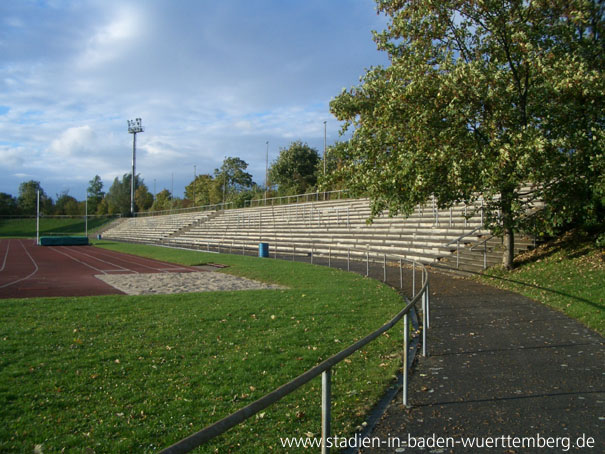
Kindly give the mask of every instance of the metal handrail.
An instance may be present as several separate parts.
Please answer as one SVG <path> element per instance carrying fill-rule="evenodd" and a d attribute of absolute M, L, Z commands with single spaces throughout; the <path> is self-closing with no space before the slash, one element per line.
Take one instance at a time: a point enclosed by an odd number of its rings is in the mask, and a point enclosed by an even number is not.
<path fill-rule="evenodd" d="M 465 233 L 457 238 L 451 241 L 442 247 L 447 247 L 455 243 L 459 243 L 462 239 L 473 234 L 477 231 L 482 229 L 484 227 L 480 226 L 472 230 L 472 231 Z"/>
<path fill-rule="evenodd" d="M 477 247 L 481 245 L 486 243 L 493 238 L 498 236 L 499 235 L 491 234 L 490 236 L 480 242 L 477 243 L 470 247 L 470 251 L 472 251 Z"/>
<path fill-rule="evenodd" d="M 199 211 L 202 212 L 213 210 L 223 210 L 228 209 L 227 207 L 234 204 L 234 202 L 225 202 L 227 203 L 222 203 L 210 205 L 197 206 L 184 208 L 178 208 L 166 210 L 156 211 L 135 212 L 134 217 L 141 217 L 158 216 L 176 214 L 191 213 Z"/>
<path fill-rule="evenodd" d="M 305 201 L 300 203 L 309 203 L 309 196 L 315 197 L 317 202 L 319 199 L 319 194 L 323 195 L 323 201 L 327 201 L 326 195 L 331 194 L 343 194 L 349 191 L 345 189 L 346 190 L 322 191 L 317 191 L 308 193 L 291 195 L 272 197 L 268 198 L 254 199 L 247 201 L 248 207 L 253 207 L 253 202 L 257 202 L 254 206 L 261 206 L 261 201 L 263 206 L 267 206 L 268 202 L 271 202 L 279 200 L 286 199 L 288 204 L 290 199 L 294 198 L 296 201 L 292 203 L 299 203 L 298 199 L 302 197 L 306 199 Z M 244 208 L 247 206 L 244 204 Z"/>
<path fill-rule="evenodd" d="M 423 264 L 421 269 L 422 285 L 418 293 L 415 293 L 415 284 L 411 301 L 405 295 L 406 306 L 388 322 L 378 329 L 290 381 L 252 403 L 193 434 L 160 451 L 160 454 L 178 454 L 187 453 L 215 437 L 220 435 L 295 391 L 316 377 L 322 374 L 322 454 L 330 453 L 326 441 L 330 435 L 331 368 L 368 344 L 393 327 L 403 318 L 404 322 L 403 402 L 407 407 L 408 343 L 409 331 L 408 315 L 412 308 L 421 300 L 422 306 L 423 334 L 423 356 L 427 356 L 426 336 L 429 326 L 429 286 L 428 273 Z M 411 261 L 414 267 L 413 276 L 415 282 L 416 261 Z M 384 253 L 385 278 L 387 257 Z M 400 270 L 403 258 L 399 257 Z M 369 252 L 366 252 L 369 264 Z"/>

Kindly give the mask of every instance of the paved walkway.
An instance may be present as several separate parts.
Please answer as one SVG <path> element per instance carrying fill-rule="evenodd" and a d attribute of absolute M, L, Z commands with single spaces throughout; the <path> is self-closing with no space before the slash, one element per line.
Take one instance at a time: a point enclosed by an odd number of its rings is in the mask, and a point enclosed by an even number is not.
<path fill-rule="evenodd" d="M 409 393 L 412 409 L 403 409 L 400 392 L 396 397 L 371 435 L 381 438 L 382 448 L 365 449 L 364 453 L 532 453 L 582 452 L 594 454 L 605 452 L 605 357 L 604 338 L 563 314 L 519 295 L 485 286 L 473 281 L 431 272 L 432 310 L 428 344 L 431 357 L 419 359 L 411 379 Z M 463 437 L 492 437 L 493 448 L 463 447 Z M 390 436 L 407 442 L 409 436 L 415 437 L 411 443 L 422 444 L 420 437 L 427 437 L 425 448 L 388 445 Z M 453 437 L 438 446 L 429 438 L 436 437 Z M 594 448 L 578 449 L 577 444 L 588 443 L 592 440 Z M 536 443 L 534 448 L 522 448 L 524 443 Z M 490 443 L 488 438 L 479 442 Z"/>

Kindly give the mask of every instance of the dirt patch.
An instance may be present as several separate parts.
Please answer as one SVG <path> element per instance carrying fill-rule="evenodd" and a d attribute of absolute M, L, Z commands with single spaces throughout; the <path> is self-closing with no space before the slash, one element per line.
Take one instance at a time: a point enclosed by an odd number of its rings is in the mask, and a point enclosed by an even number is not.
<path fill-rule="evenodd" d="M 96 277 L 117 289 L 129 295 L 185 293 L 211 291 L 224 291 L 270 289 L 280 289 L 285 287 L 265 283 L 221 273 L 211 272 L 196 272 L 176 273 L 155 273 L 151 274 L 145 273 L 134 274 L 98 275 Z"/>

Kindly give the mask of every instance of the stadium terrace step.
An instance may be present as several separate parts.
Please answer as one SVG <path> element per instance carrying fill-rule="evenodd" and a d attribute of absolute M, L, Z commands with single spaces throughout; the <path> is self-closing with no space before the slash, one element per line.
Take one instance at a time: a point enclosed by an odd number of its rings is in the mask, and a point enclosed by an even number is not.
<path fill-rule="evenodd" d="M 342 257 L 365 260 L 368 253 L 376 257 L 383 254 L 415 259 L 427 264 L 437 264 L 454 268 L 478 268 L 500 262 L 501 252 L 497 246 L 498 238 L 491 238 L 478 250 L 479 244 L 492 234 L 480 228 L 482 224 L 481 205 L 456 205 L 449 209 L 439 210 L 430 203 L 417 209 L 409 216 L 378 217 L 371 223 L 366 222 L 372 210 L 367 199 L 342 199 L 328 201 L 234 209 L 229 210 L 131 218 L 125 220 L 105 233 L 104 237 L 136 242 L 155 243 L 207 250 L 241 250 L 248 251 L 257 249 L 260 242 L 269 242 L 271 253 Z M 517 243 L 520 248 L 527 248 L 531 241 L 526 244 L 522 242 Z M 460 238 L 460 247 L 458 251 L 455 242 Z"/>

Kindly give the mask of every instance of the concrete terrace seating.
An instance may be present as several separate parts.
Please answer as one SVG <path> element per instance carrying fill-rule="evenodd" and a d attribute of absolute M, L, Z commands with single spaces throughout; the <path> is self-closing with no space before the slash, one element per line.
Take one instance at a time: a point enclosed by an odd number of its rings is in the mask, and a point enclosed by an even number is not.
<path fill-rule="evenodd" d="M 370 214 L 369 201 L 362 199 L 346 199 L 342 200 L 227 210 L 203 222 L 198 223 L 185 231 L 179 231 L 163 239 L 163 243 L 178 246 L 215 250 L 220 246 L 238 250 L 256 250 L 260 242 L 269 242 L 271 253 L 289 254 L 345 256 L 349 255 L 353 258 L 364 258 L 369 250 L 375 260 L 378 254 L 387 254 L 432 264 L 452 252 L 443 246 L 481 225 L 480 207 L 457 206 L 447 210 L 438 210 L 431 206 L 422 207 L 406 218 L 399 216 L 391 218 L 387 216 L 376 218 L 372 224 L 365 222 Z M 473 234 L 477 237 L 488 232 L 478 230 Z"/>
<path fill-rule="evenodd" d="M 339 199 L 291 204 L 147 217 L 130 218 L 104 233 L 105 237 L 129 241 L 155 243 L 214 251 L 226 251 L 250 253 L 257 251 L 259 242 L 270 243 L 270 254 L 326 256 L 359 259 L 382 260 L 384 255 L 416 260 L 426 264 L 441 264 L 449 267 L 478 271 L 501 260 L 501 249 L 497 245 L 499 239 L 483 228 L 482 203 L 478 202 L 470 207 L 462 204 L 440 211 L 433 202 L 418 208 L 409 217 L 383 215 L 370 224 L 366 222 L 371 212 L 369 201 L 365 199 Z M 516 242 L 517 250 L 523 250 L 532 245 L 531 238 Z"/>
<path fill-rule="evenodd" d="M 176 232 L 186 228 L 196 223 L 207 219 L 213 215 L 214 211 L 205 211 L 203 212 L 192 212 L 176 214 L 156 216 L 144 216 L 124 219 L 121 223 L 109 229 L 102 234 L 104 238 L 136 242 L 152 243 L 156 243 Z"/>

